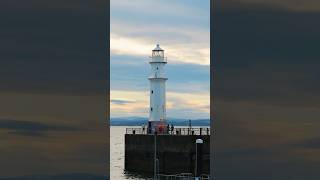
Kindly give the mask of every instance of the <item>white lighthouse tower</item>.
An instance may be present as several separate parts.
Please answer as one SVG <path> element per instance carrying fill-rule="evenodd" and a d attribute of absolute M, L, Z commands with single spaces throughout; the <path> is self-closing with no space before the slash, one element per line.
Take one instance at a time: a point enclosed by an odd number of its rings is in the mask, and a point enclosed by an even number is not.
<path fill-rule="evenodd" d="M 163 128 L 166 124 L 166 88 L 165 84 L 167 79 L 164 72 L 164 67 L 167 62 L 165 57 L 164 56 L 164 50 L 160 48 L 159 44 L 157 44 L 157 45 L 152 51 L 151 61 L 149 61 L 149 62 L 151 66 L 151 74 L 149 78 L 148 78 L 150 82 L 150 98 L 149 121 L 149 127 L 152 133 L 156 131 L 160 133 L 163 129 Z M 163 127 L 160 130 L 159 127 Z"/>

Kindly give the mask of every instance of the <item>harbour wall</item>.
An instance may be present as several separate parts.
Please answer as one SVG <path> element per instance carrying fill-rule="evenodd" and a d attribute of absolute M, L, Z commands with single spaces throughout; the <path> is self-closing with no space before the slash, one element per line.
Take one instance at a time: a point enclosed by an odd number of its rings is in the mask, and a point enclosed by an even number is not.
<path fill-rule="evenodd" d="M 202 139 L 204 142 L 202 146 L 202 160 L 201 164 L 202 168 L 202 174 L 209 174 L 210 164 L 210 135 L 167 135 L 156 135 L 156 141 L 158 164 L 158 173 L 163 174 L 194 173 L 195 166 L 196 152 L 196 139 Z M 150 175 L 154 173 L 154 154 L 155 148 L 154 144 L 155 140 L 155 135 L 143 134 L 125 134 L 125 170 L 130 172 L 137 173 L 150 174 Z"/>

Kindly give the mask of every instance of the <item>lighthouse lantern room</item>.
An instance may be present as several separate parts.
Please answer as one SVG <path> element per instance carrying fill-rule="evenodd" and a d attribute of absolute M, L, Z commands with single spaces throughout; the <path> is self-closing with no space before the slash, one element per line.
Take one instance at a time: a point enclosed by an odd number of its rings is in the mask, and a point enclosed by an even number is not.
<path fill-rule="evenodd" d="M 155 132 L 160 133 L 164 133 L 166 125 L 166 88 L 165 84 L 167 79 L 164 72 L 164 67 L 167 62 L 165 57 L 164 56 L 164 50 L 160 48 L 160 44 L 156 44 L 158 45 L 152 50 L 152 54 L 151 59 L 149 62 L 151 66 L 151 74 L 148 79 L 149 79 L 150 83 L 150 99 L 149 118 L 149 122 L 148 126 L 149 130 L 149 133 L 153 133 Z"/>

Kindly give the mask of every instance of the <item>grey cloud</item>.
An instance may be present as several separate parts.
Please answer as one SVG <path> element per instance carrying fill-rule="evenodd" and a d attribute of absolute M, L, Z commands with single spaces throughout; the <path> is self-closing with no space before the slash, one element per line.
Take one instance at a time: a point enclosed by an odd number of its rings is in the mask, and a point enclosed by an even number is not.
<path fill-rule="evenodd" d="M 81 173 L 71 173 L 69 174 L 50 175 L 33 175 L 17 177 L 0 178 L 0 180 L 57 180 L 55 179 L 64 180 L 76 179 L 79 180 L 107 180 L 110 178 L 102 175 L 89 174 Z"/>
<path fill-rule="evenodd" d="M 231 99 L 250 100 L 266 103 L 293 105 L 306 105 L 317 106 L 320 98 L 320 94 L 318 94 L 320 87 L 317 83 L 314 83 L 320 74 L 317 68 L 320 64 L 318 60 L 320 53 L 317 49 L 317 45 L 320 40 L 320 25 L 316 19 L 320 18 L 320 13 L 300 12 L 294 12 L 287 10 L 267 7 L 260 5 L 243 4 L 243 7 L 231 8 L 217 8 L 214 20 L 214 56 L 213 63 L 215 68 L 214 72 L 217 80 L 215 82 L 215 95 Z M 224 81 L 220 82 L 221 77 Z"/>
<path fill-rule="evenodd" d="M 11 1 L 1 2 L 0 8 L 1 12 L 0 20 L 2 24 L 0 32 L 0 47 L 1 51 L 0 72 L 0 91 L 19 92 L 73 94 L 105 94 L 107 83 L 106 84 L 107 76 L 107 40 L 106 29 L 105 8 L 100 1 L 93 3 L 88 3 L 84 1 L 71 2 L 51 1 L 45 3 L 35 0 L 27 3 L 23 1 L 14 3 Z M 88 12 L 89 7 L 93 7 Z"/>
<path fill-rule="evenodd" d="M 36 137 L 46 136 L 47 131 L 76 131 L 77 129 L 73 127 L 68 126 L 56 125 L 51 125 L 44 123 L 30 121 L 26 121 L 9 119 L 0 119 L 0 129 L 4 129 L 9 131 L 10 134 L 14 134 L 26 136 L 38 136 Z"/>
<path fill-rule="evenodd" d="M 214 126 L 216 130 L 216 136 L 214 140 L 215 160 L 214 159 L 216 178 L 231 179 L 286 179 L 297 180 L 301 179 L 316 180 L 319 176 L 319 156 L 307 156 L 309 147 L 316 151 L 318 147 L 319 112 L 320 88 L 318 81 L 320 74 L 318 70 L 320 66 L 318 48 L 320 25 L 317 21 L 320 17 L 320 12 L 302 11 L 295 11 L 279 7 L 277 3 L 284 1 L 270 2 L 270 5 L 258 4 L 252 1 L 241 0 L 237 1 L 229 0 L 225 1 L 215 1 L 212 36 L 213 36 L 212 62 L 214 70 L 213 89 L 214 100 L 213 105 L 215 116 Z"/>
<path fill-rule="evenodd" d="M 112 98 L 111 103 L 115 104 L 122 105 L 133 103 L 136 101 L 122 100 L 117 99 L 113 99 Z"/>
<path fill-rule="evenodd" d="M 320 150 L 320 137 L 316 137 L 312 138 L 306 139 L 300 142 L 293 144 L 292 148 L 293 147 L 297 147 L 308 148 L 318 150 Z"/>

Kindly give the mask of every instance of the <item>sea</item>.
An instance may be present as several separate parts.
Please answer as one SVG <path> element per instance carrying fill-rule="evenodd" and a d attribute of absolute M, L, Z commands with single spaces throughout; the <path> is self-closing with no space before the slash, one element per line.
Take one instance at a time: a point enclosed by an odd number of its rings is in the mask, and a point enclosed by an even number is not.
<path fill-rule="evenodd" d="M 140 176 L 133 174 L 126 173 L 124 170 L 124 137 L 126 129 L 129 126 L 110 126 L 110 175 L 110 179 L 113 180 L 125 180 L 132 179 L 130 180 L 144 179 L 148 179 L 148 178 Z M 130 129 L 131 128 L 135 127 L 135 126 L 130 126 Z M 140 127 L 141 126 L 137 126 L 136 127 Z"/>

